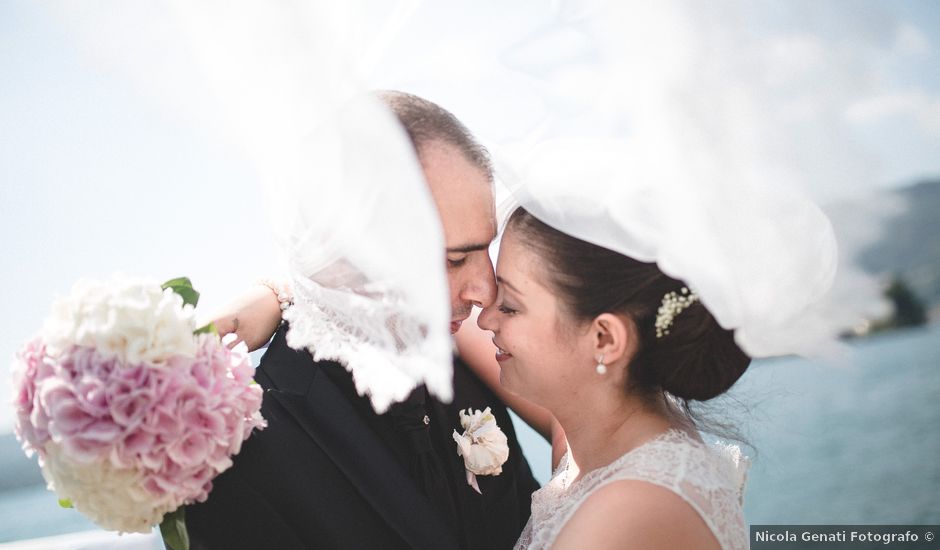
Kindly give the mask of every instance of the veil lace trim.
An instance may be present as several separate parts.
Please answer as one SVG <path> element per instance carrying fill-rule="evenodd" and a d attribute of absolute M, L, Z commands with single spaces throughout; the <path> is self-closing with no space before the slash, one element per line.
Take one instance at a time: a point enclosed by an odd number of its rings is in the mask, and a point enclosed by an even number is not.
<path fill-rule="evenodd" d="M 403 401 L 418 385 L 425 383 L 431 392 L 445 400 L 450 399 L 452 382 L 447 360 L 438 360 L 439 354 L 428 339 L 428 328 L 419 315 L 409 311 L 393 291 L 375 288 L 352 290 L 348 288 L 328 288 L 308 278 L 295 275 L 292 279 L 293 303 L 282 315 L 291 324 L 287 336 L 287 344 L 294 349 L 308 348 L 315 360 L 339 360 L 352 374 L 358 393 L 369 396 L 374 409 L 379 413 L 386 411 L 391 404 Z"/>

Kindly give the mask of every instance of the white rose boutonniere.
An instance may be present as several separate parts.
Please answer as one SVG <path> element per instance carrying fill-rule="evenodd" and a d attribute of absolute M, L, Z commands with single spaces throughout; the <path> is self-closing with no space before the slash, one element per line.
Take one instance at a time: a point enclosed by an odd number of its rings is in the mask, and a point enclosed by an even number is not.
<path fill-rule="evenodd" d="M 457 454 L 463 457 L 466 471 L 468 484 L 482 495 L 476 479 L 476 475 L 499 475 L 502 471 L 502 466 L 508 458 L 509 454 L 508 441 L 506 436 L 498 426 L 491 411 L 489 407 L 482 411 L 469 409 L 459 411 L 461 425 L 464 429 L 463 435 L 454 430 L 453 437 L 457 444 Z"/>

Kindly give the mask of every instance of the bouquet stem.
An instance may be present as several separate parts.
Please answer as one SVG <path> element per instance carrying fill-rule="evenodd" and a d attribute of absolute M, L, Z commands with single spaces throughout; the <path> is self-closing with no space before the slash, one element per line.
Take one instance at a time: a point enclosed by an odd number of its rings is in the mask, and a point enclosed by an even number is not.
<path fill-rule="evenodd" d="M 182 506 L 175 511 L 165 515 L 160 525 L 161 534 L 165 545 L 171 550 L 189 550 L 190 545 L 185 520 L 185 507 Z"/>

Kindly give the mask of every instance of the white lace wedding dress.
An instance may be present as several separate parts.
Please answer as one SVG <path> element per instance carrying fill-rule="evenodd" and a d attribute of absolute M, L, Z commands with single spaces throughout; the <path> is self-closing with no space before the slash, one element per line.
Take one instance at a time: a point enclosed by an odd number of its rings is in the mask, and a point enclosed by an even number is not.
<path fill-rule="evenodd" d="M 596 490 L 609 483 L 621 480 L 639 480 L 659 485 L 677 494 L 696 510 L 706 523 L 724 550 L 748 549 L 748 538 L 742 510 L 743 491 L 748 462 L 735 445 L 705 444 L 678 430 L 669 430 L 622 456 L 608 465 L 585 474 L 582 479 L 572 482 L 577 476 L 577 466 L 569 463 L 567 453 L 562 459 L 551 481 L 532 495 L 532 514 L 516 546 L 516 550 L 538 550 L 550 548 L 565 525 L 580 505 Z"/>

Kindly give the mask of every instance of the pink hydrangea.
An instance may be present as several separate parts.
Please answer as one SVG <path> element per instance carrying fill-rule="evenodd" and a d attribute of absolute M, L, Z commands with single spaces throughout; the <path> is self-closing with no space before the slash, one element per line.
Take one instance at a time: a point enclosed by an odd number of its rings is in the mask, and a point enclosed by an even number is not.
<path fill-rule="evenodd" d="M 205 501 L 212 487 L 212 479 L 232 465 L 231 457 L 240 451 L 241 445 L 254 429 L 261 429 L 266 424 L 260 414 L 262 389 L 252 381 L 253 369 L 243 345 L 230 350 L 213 334 L 195 336 L 196 355 L 181 354 L 158 364 L 126 364 L 114 353 L 102 353 L 94 348 L 72 345 L 53 355 L 40 339 L 30 342 L 18 353 L 14 370 L 15 430 L 27 453 L 36 452 L 51 488 L 102 527 L 124 531 L 139 531 L 160 522 L 164 514 L 188 503 Z M 111 494 L 97 494 L 101 489 L 82 480 L 99 479 L 125 480 L 126 487 L 106 487 Z"/>

